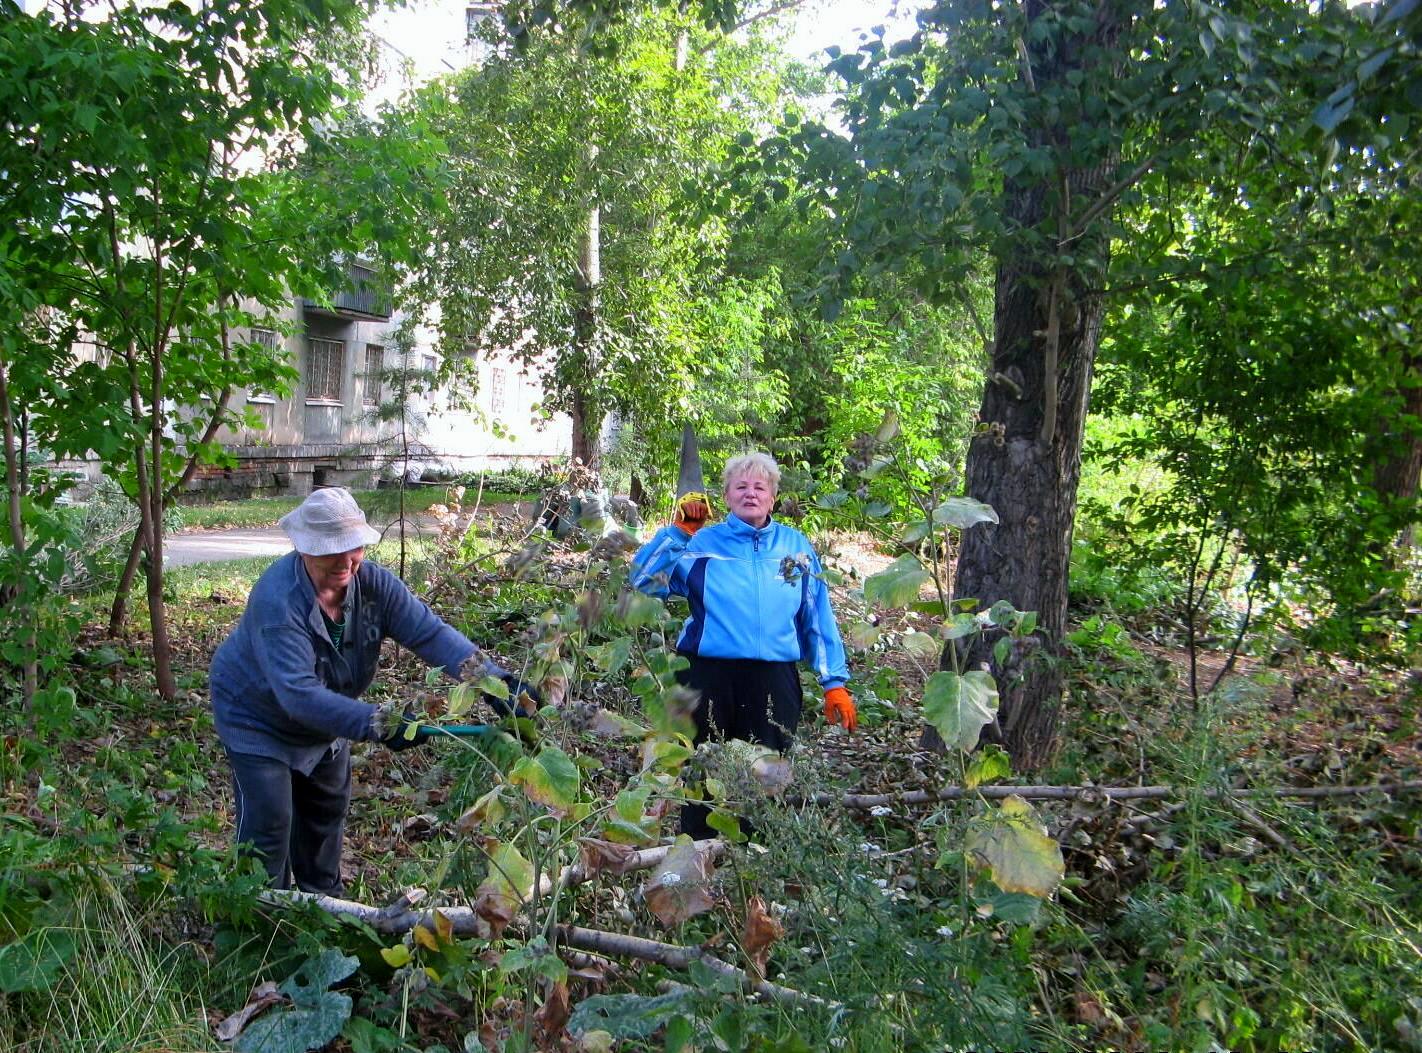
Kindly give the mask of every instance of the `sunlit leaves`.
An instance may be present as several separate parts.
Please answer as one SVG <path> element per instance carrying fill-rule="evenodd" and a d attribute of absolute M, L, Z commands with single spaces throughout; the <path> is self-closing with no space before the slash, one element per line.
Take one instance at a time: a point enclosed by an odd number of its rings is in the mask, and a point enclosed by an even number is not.
<path fill-rule="evenodd" d="M 988 504 L 966 497 L 949 497 L 933 510 L 933 521 L 940 525 L 945 525 L 965 530 L 980 523 L 999 523 L 998 513 Z"/>
<path fill-rule="evenodd" d="M 567 753 L 554 746 L 546 746 L 535 756 L 521 758 L 508 775 L 509 783 L 522 788 L 531 800 L 546 807 L 555 814 L 566 815 L 575 803 L 580 784 L 579 770 Z"/>
<path fill-rule="evenodd" d="M 990 673 L 983 670 L 971 670 L 961 675 L 948 669 L 933 673 L 926 684 L 922 703 L 924 717 L 940 734 L 946 743 L 966 752 L 972 750 L 977 744 L 982 728 L 995 718 L 998 707 L 998 689 Z"/>
<path fill-rule="evenodd" d="M 921 587 L 931 581 L 931 576 L 916 557 L 911 554 L 904 554 L 894 561 L 888 568 L 866 579 L 864 585 L 865 598 L 869 603 L 887 607 L 897 607 L 908 603 L 916 598 Z"/>
<path fill-rule="evenodd" d="M 1032 806 L 1023 798 L 1013 795 L 1005 799 L 985 817 L 977 821 L 968 834 L 966 849 L 988 872 L 994 884 L 1005 892 L 1023 893 L 1044 898 L 1051 895 L 1064 876 L 1065 868 L 1060 846 L 1050 838 Z"/>

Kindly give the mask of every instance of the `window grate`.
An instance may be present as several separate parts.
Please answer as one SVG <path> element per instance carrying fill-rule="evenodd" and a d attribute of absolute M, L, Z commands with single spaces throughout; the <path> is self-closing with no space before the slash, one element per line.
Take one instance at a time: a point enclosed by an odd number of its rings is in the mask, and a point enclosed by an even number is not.
<path fill-rule="evenodd" d="M 307 399 L 340 401 L 342 397 L 342 380 L 344 352 L 344 342 L 318 338 L 310 338 L 309 343 L 307 370 Z"/>

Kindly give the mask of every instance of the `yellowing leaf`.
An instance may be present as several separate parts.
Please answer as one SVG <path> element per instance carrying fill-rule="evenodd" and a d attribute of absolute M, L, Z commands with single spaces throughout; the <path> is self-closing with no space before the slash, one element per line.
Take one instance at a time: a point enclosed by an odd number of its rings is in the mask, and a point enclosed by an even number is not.
<path fill-rule="evenodd" d="M 514 845 L 492 841 L 486 850 L 490 858 L 488 875 L 475 892 L 474 912 L 489 923 L 492 938 L 498 938 L 531 892 L 533 880 L 533 867 Z"/>
<path fill-rule="evenodd" d="M 1011 773 L 1011 766 L 1008 754 L 997 745 L 988 745 L 975 754 L 965 773 L 965 783 L 967 788 L 972 789 L 983 783 L 1009 777 Z"/>
<path fill-rule="evenodd" d="M 922 632 L 911 632 L 904 635 L 901 642 L 903 649 L 912 656 L 922 659 L 935 659 L 938 655 L 940 646 L 937 641 L 932 635 Z"/>
<path fill-rule="evenodd" d="M 450 690 L 445 714 L 450 717 L 460 717 L 469 711 L 475 703 L 481 700 L 482 694 L 478 687 L 462 682 L 457 684 Z"/>
<path fill-rule="evenodd" d="M 924 718 L 937 729 L 947 743 L 967 753 L 976 746 L 983 727 L 995 718 L 999 703 L 997 686 L 990 673 L 982 670 L 973 670 L 961 675 L 947 670 L 934 673 L 926 683 L 922 705 Z"/>
<path fill-rule="evenodd" d="M 477 833 L 482 827 L 495 825 L 506 813 L 506 807 L 502 799 L 501 787 L 496 787 L 481 796 L 475 803 L 460 816 L 455 825 L 460 832 L 470 835 Z"/>
<path fill-rule="evenodd" d="M 454 929 L 453 922 L 446 914 L 436 908 L 432 913 L 437 935 L 441 943 L 447 944 L 452 942 Z"/>
<path fill-rule="evenodd" d="M 987 869 L 994 884 L 1005 892 L 1020 892 L 1043 898 L 1050 896 L 1064 877 L 1064 861 L 1059 845 L 1048 836 L 1035 811 L 1025 799 L 1015 795 L 1004 799 L 996 810 L 977 822 L 966 838 L 965 848 L 979 864 Z"/>
<path fill-rule="evenodd" d="M 432 931 L 421 924 L 417 924 L 413 930 L 413 937 L 415 942 L 429 950 L 436 952 L 440 950 L 439 940 Z"/>
<path fill-rule="evenodd" d="M 547 746 L 535 757 L 522 757 L 510 772 L 508 778 L 511 783 L 522 788 L 531 800 L 546 807 L 556 815 L 566 815 L 574 804 L 580 784 L 579 770 L 566 753 L 554 746 Z"/>
<path fill-rule="evenodd" d="M 382 948 L 380 953 L 385 962 L 393 968 L 400 968 L 409 963 L 412 958 L 409 948 L 402 943 L 386 948 Z"/>

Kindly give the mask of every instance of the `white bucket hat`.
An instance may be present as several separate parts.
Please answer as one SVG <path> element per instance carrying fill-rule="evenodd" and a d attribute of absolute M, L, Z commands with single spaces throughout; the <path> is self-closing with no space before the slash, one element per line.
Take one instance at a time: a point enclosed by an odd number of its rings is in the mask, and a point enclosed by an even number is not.
<path fill-rule="evenodd" d="M 380 540 L 381 534 L 369 526 L 364 514 L 349 491 L 343 488 L 329 487 L 313 491 L 298 507 L 278 521 L 299 553 L 312 556 L 331 555 L 374 544 Z"/>

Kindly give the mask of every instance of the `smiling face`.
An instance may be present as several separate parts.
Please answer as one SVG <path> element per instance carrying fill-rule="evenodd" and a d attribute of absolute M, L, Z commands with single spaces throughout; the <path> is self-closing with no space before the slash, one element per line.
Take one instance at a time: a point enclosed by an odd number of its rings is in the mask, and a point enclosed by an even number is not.
<path fill-rule="evenodd" d="M 314 556 L 303 553 L 301 558 L 318 596 L 343 595 L 345 589 L 353 579 L 364 557 L 364 547 L 358 547 L 345 552 L 330 555 Z"/>
<path fill-rule="evenodd" d="M 738 473 L 728 480 L 725 487 L 724 496 L 727 508 L 740 519 L 753 527 L 761 528 L 766 525 L 775 502 L 776 490 L 770 481 L 758 473 Z"/>

